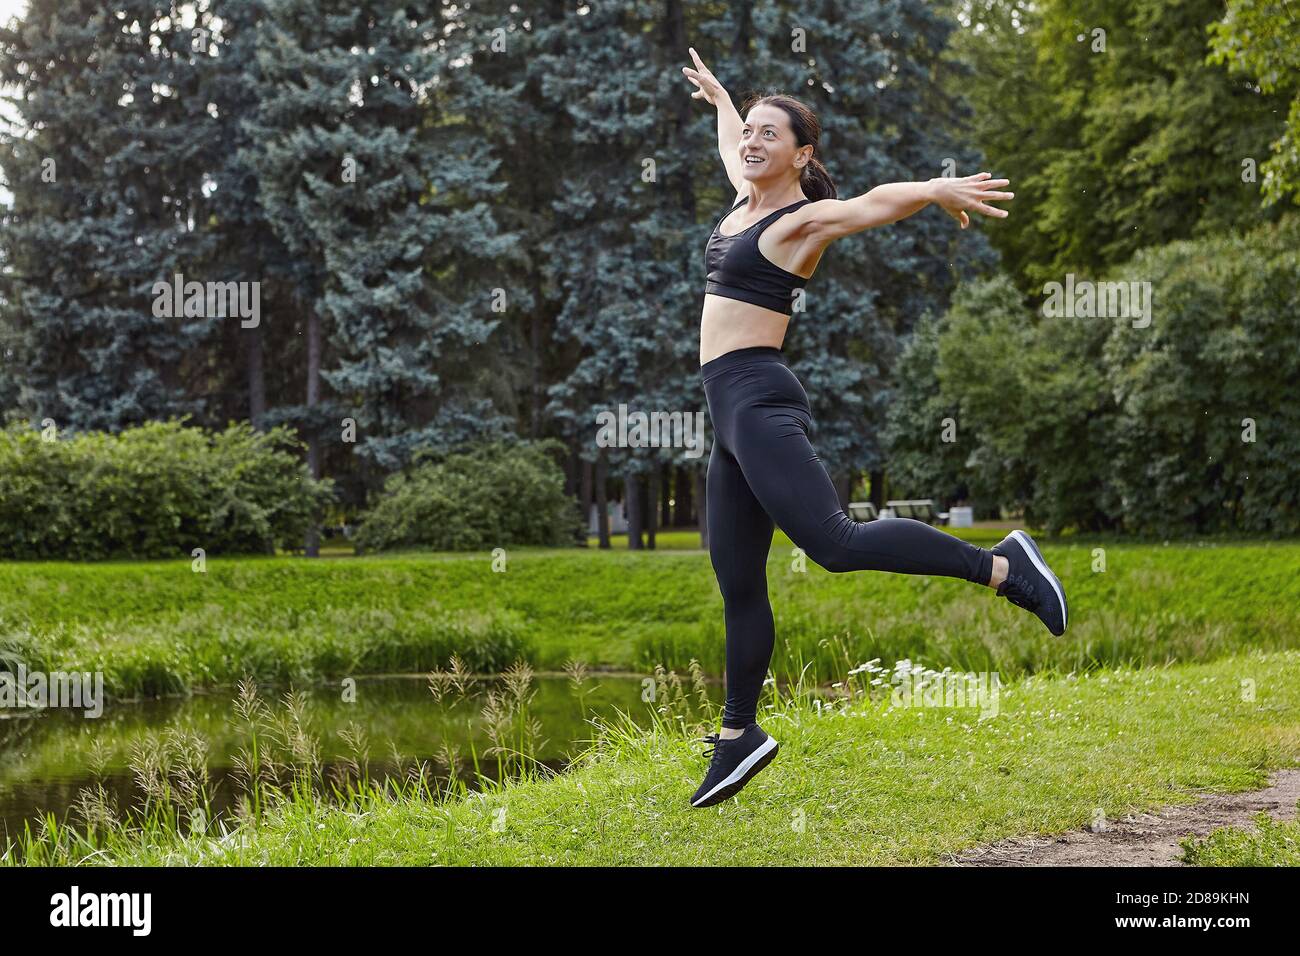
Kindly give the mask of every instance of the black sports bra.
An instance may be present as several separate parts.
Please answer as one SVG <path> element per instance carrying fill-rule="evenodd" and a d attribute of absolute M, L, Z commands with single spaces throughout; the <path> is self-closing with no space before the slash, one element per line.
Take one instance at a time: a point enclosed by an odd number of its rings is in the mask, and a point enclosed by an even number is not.
<path fill-rule="evenodd" d="M 774 212 L 735 235 L 725 236 L 719 232 L 720 225 L 734 211 L 749 200 L 747 196 L 730 209 L 716 225 L 706 247 L 707 277 L 706 293 L 744 301 L 787 315 L 792 313 L 792 299 L 796 289 L 804 287 L 808 280 L 777 266 L 765 257 L 758 248 L 758 239 L 764 229 L 782 215 L 813 200 L 804 199 Z"/>

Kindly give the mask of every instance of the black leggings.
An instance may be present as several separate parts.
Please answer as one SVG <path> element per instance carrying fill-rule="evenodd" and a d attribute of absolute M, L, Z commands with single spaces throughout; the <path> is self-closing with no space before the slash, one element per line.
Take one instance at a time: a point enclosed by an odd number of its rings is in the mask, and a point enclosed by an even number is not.
<path fill-rule="evenodd" d="M 767 591 L 766 566 L 775 522 L 810 559 L 830 572 L 872 570 L 954 577 L 985 584 L 992 574 L 992 553 L 910 518 L 857 522 L 845 513 L 828 472 L 807 438 L 812 417 L 806 393 L 776 347 L 752 347 L 731 351 L 702 365 L 701 370 L 714 437 L 707 473 L 707 525 L 710 556 L 724 601 L 726 636 L 726 699 L 722 726 L 741 730 L 755 721 L 758 699 L 770 662 L 776 635 Z"/>

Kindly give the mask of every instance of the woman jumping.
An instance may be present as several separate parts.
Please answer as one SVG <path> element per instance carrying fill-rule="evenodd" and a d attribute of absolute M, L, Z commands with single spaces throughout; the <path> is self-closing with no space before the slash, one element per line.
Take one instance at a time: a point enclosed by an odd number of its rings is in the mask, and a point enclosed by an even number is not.
<path fill-rule="evenodd" d="M 806 285 L 827 246 L 836 239 L 911 216 L 933 202 L 967 228 L 969 211 L 1002 218 L 1008 213 L 987 203 L 1012 199 L 1015 193 L 998 191 L 1010 183 L 984 172 L 968 177 L 884 184 L 850 200 L 838 200 L 836 187 L 819 158 L 820 125 L 810 109 L 787 95 L 757 97 L 742 120 L 723 87 L 691 48 L 695 67 L 682 70 L 696 89 L 691 95 L 717 107 L 719 151 L 738 197 L 711 234 L 706 252 L 708 274 L 701 323 L 701 374 L 714 436 L 706 483 L 709 554 L 724 601 L 726 640 L 726 698 L 720 733 L 704 739 L 713 745 L 711 766 L 690 804 L 708 807 L 734 796 L 775 757 L 778 746 L 756 723 L 757 703 L 774 647 L 774 623 L 767 590 L 766 565 L 775 523 L 815 562 L 830 572 L 869 570 L 954 577 L 995 588 L 997 594 L 1037 615 L 1058 637 L 1067 627 L 1067 606 L 1062 587 L 1029 535 L 1018 529 L 987 551 L 911 518 L 856 522 L 844 512 L 829 475 L 809 442 L 810 405 L 802 385 L 787 366 L 781 349 L 796 295 Z"/>

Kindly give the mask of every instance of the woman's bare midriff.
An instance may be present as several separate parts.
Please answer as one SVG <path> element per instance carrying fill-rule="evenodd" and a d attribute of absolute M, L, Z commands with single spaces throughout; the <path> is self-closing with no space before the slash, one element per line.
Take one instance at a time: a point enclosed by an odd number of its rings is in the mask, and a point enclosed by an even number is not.
<path fill-rule="evenodd" d="M 747 302 L 706 293 L 702 312 L 700 342 L 700 365 L 731 351 L 756 345 L 781 348 L 789 322 L 789 316 Z"/>
<path fill-rule="evenodd" d="M 728 352 L 747 347 L 762 346 L 781 348 L 791 316 L 743 301 L 705 293 L 701 322 L 700 357 L 701 365 Z M 773 223 L 759 238 L 759 253 L 770 262 L 808 280 L 817 267 L 826 245 L 798 233 L 804 214 L 802 209 Z M 732 228 L 747 226 L 737 210 L 722 221 L 733 220 Z M 735 233 L 722 233 L 729 237 Z"/>

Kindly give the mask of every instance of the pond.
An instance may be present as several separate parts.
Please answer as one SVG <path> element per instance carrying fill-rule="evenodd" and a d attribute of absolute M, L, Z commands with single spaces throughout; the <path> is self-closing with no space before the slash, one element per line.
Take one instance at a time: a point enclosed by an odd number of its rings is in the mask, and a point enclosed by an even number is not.
<path fill-rule="evenodd" d="M 322 792 L 332 780 L 357 779 L 362 771 L 372 782 L 422 773 L 435 790 L 454 774 L 471 789 L 482 776 L 510 775 L 532 760 L 561 771 L 595 734 L 592 718 L 614 720 L 620 711 L 642 726 L 649 722 L 653 705 L 643 700 L 643 677 L 593 673 L 577 684 L 567 676 L 533 676 L 525 688 L 504 678 L 472 678 L 459 688 L 447 686 L 438 700 L 424 675 L 361 678 L 350 684 L 320 684 L 296 690 L 291 698 L 271 688 L 260 688 L 252 706 L 235 688 L 184 698 L 108 703 L 97 719 L 63 708 L 32 712 L 0 711 L 0 846 L 23 832 L 24 823 L 47 813 L 78 826 L 83 821 L 76 808 L 84 789 L 101 785 L 117 812 L 142 808 L 148 788 L 139 769 L 156 765 L 165 769 L 152 779 L 177 781 L 184 791 L 186 767 L 204 769 L 188 778 L 204 780 L 212 816 L 227 815 L 247 788 L 246 765 L 255 742 L 264 763 L 279 747 L 282 773 L 299 755 L 319 767 Z M 722 687 L 710 682 L 707 694 L 716 704 Z"/>

